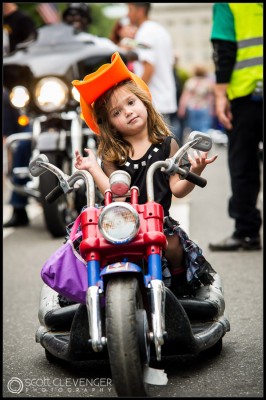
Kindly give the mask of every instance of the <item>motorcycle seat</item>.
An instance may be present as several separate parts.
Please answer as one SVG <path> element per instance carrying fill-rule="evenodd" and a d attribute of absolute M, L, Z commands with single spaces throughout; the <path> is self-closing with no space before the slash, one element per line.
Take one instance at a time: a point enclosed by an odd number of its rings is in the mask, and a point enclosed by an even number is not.
<path fill-rule="evenodd" d="M 58 308 L 54 310 L 47 312 L 44 317 L 44 322 L 46 326 L 52 330 L 57 331 L 65 330 L 68 331 L 71 329 L 72 322 L 75 314 L 77 310 L 80 305 L 78 302 L 77 304 L 73 304 L 62 308 Z"/>
<path fill-rule="evenodd" d="M 211 320 L 219 316 L 219 309 L 216 303 L 212 302 L 208 300 L 204 300 L 197 298 L 179 298 L 177 297 L 179 301 L 188 315 L 189 319 L 196 320 Z"/>
<path fill-rule="evenodd" d="M 216 272 L 213 276 L 214 280 L 212 284 L 200 287 L 196 289 L 195 296 L 179 297 L 178 299 L 182 305 L 190 319 L 199 320 L 211 320 L 216 318 L 222 315 L 224 311 L 225 307 L 225 303 L 223 293 L 223 289 L 221 279 L 219 275 Z"/>

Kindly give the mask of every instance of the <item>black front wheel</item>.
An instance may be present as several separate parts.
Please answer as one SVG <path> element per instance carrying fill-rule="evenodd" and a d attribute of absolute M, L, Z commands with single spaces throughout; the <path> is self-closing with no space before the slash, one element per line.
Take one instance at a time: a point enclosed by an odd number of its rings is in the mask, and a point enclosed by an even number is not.
<path fill-rule="evenodd" d="M 143 303 L 138 281 L 135 277 L 128 276 L 116 277 L 109 280 L 106 293 L 106 328 L 107 344 L 112 375 L 113 382 L 118 396 L 134 396 L 143 397 L 147 396 L 147 386 L 143 380 L 143 371 L 144 365 L 149 363 L 149 351 L 148 330 L 145 313 L 147 312 L 143 309 Z"/>

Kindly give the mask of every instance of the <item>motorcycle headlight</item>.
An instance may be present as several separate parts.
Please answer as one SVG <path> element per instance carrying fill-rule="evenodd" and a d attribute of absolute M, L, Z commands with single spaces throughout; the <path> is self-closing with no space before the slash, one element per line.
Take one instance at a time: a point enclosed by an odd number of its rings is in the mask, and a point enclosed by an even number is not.
<path fill-rule="evenodd" d="M 131 205 L 124 202 L 115 202 L 105 207 L 100 215 L 99 219 L 98 224 L 100 231 L 106 240 L 112 243 L 116 244 L 120 244 L 125 243 L 130 241 L 137 235 L 139 228 L 140 223 L 139 220 L 139 216 L 135 209 Z"/>
<path fill-rule="evenodd" d="M 72 91 L 72 96 L 75 100 L 76 101 L 79 103 L 80 101 L 80 94 L 78 90 L 74 87 L 73 86 L 71 93 Z"/>
<path fill-rule="evenodd" d="M 10 98 L 10 100 L 13 106 L 17 108 L 22 108 L 26 106 L 29 102 L 30 97 L 27 88 L 23 86 L 15 86 L 11 91 L 9 96 Z"/>
<path fill-rule="evenodd" d="M 68 88 L 66 84 L 61 80 L 57 78 L 53 77 L 47 77 L 49 78 L 44 78 L 39 81 L 36 86 L 35 91 L 35 97 L 37 106 L 44 112 L 50 112 L 62 109 L 68 101 Z"/>

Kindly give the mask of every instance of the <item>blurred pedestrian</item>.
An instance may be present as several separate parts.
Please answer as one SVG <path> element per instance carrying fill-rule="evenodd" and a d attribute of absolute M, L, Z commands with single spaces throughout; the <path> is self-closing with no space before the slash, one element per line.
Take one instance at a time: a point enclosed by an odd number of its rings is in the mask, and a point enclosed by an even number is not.
<path fill-rule="evenodd" d="M 174 74 L 176 89 L 177 106 L 179 111 L 179 104 L 182 92 L 183 92 L 184 85 L 186 80 L 190 77 L 189 73 L 182 68 L 180 67 L 179 62 L 179 55 L 176 51 L 174 54 L 174 66 L 173 71 L 174 69 Z M 180 118 L 178 114 L 180 127 L 179 132 L 179 137 L 180 145 L 184 145 L 184 118 Z"/>
<path fill-rule="evenodd" d="M 28 42 L 36 39 L 37 33 L 34 21 L 30 16 L 20 10 L 19 9 L 16 3 L 3 3 L 3 55 L 9 54 L 13 52 L 18 44 L 24 42 Z"/>
<path fill-rule="evenodd" d="M 178 53 L 176 52 L 174 52 L 174 67 L 173 65 L 175 81 L 176 85 L 176 90 L 177 104 L 179 107 L 179 103 L 180 99 L 184 86 L 186 80 L 190 77 L 189 73 L 180 67 L 180 57 Z"/>
<path fill-rule="evenodd" d="M 210 78 L 204 65 L 197 64 L 194 68 L 193 76 L 191 77 L 185 82 L 182 93 L 180 97 L 178 112 L 179 118 L 184 120 L 184 127 L 187 127 L 191 131 L 197 130 L 206 133 L 213 127 L 214 107 L 214 83 Z"/>
<path fill-rule="evenodd" d="M 180 137 L 180 126 L 177 113 L 177 104 L 175 80 L 173 71 L 174 65 L 174 55 L 171 37 L 165 28 L 159 23 L 149 19 L 149 14 L 152 3 L 127 3 L 128 7 L 128 16 L 130 23 L 134 25 L 138 28 L 135 37 L 135 39 L 138 44 L 135 50 L 138 56 L 138 61 L 134 61 L 134 73 L 142 78 L 149 88 L 152 95 L 153 103 L 156 109 L 162 116 L 179 143 L 181 142 Z"/>
<path fill-rule="evenodd" d="M 137 42 L 135 40 L 135 35 L 137 30 L 136 26 L 132 25 L 127 17 L 122 17 L 117 20 L 114 25 L 111 31 L 110 35 L 110 39 L 114 43 L 120 48 L 128 54 L 125 61 L 128 68 L 131 72 L 134 72 L 134 68 L 133 61 L 137 59 L 137 55 L 135 51 L 134 51 L 137 46 Z"/>
<path fill-rule="evenodd" d="M 62 18 L 65 23 L 74 27 L 76 32 L 87 32 L 89 26 L 92 22 L 91 9 L 87 4 L 83 3 L 68 3 L 67 6 L 63 12 L 62 17 Z"/>
<path fill-rule="evenodd" d="M 213 58 L 215 64 L 216 76 L 215 92 L 217 117 L 226 130 L 228 137 L 228 161 L 232 192 L 228 206 L 229 216 L 234 219 L 235 225 L 233 234 L 220 242 L 210 243 L 209 248 L 214 251 L 233 251 L 238 249 L 249 250 L 261 250 L 260 231 L 262 223 L 261 211 L 256 207 L 260 188 L 260 166 L 259 145 L 262 141 L 263 123 L 263 3 L 215 3 L 213 7 L 213 23 L 211 37 L 214 51 Z"/>
<path fill-rule="evenodd" d="M 111 31 L 110 36 L 110 40 L 111 40 L 116 44 L 121 47 L 123 47 L 127 48 L 125 39 L 129 39 L 129 42 L 135 38 L 136 30 L 137 32 L 137 27 L 134 25 L 132 25 L 127 17 L 122 17 L 117 20 L 114 25 Z M 133 48 L 130 44 L 129 49 Z"/>
<path fill-rule="evenodd" d="M 3 3 L 3 39 L 3 48 L 4 56 L 8 55 L 16 50 L 16 46 L 21 43 L 25 43 L 36 39 L 37 33 L 34 22 L 30 16 L 19 10 L 16 3 Z M 31 129 L 30 125 L 20 126 L 18 122 L 19 115 L 19 111 L 13 107 L 10 101 L 8 89 L 4 88 L 3 93 L 3 139 L 14 133 L 23 132 L 29 132 Z M 26 209 L 26 205 L 28 204 L 28 198 L 14 191 L 12 191 L 9 203 L 13 207 L 13 212 L 10 220 L 3 224 L 3 227 L 25 226 L 29 224 L 29 221 Z M 28 166 L 31 154 L 31 141 L 17 141 L 16 146 L 12 154 L 12 168 Z M 19 178 L 14 175 L 13 180 L 14 185 L 23 185 L 27 182 L 28 178 Z"/>

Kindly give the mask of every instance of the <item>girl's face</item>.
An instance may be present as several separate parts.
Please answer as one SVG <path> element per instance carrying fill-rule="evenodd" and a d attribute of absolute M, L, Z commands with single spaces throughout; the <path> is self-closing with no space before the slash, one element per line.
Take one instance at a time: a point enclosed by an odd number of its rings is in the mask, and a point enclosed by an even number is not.
<path fill-rule="evenodd" d="M 112 125 L 122 136 L 126 136 L 141 133 L 147 129 L 147 110 L 143 102 L 134 94 L 128 89 L 123 87 L 120 87 L 115 90 L 111 96 L 108 109 L 108 115 L 109 121 Z"/>

